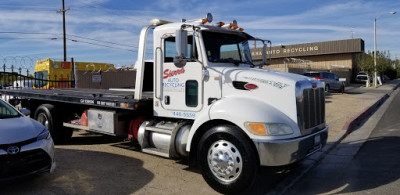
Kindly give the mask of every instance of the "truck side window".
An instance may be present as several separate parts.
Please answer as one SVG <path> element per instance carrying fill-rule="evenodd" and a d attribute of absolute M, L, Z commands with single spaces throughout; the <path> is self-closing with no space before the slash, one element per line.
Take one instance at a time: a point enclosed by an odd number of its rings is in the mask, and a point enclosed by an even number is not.
<path fill-rule="evenodd" d="M 186 86 L 185 93 L 185 101 L 187 106 L 190 107 L 197 107 L 198 103 L 198 82 L 195 80 L 187 80 L 185 86 Z"/>
<path fill-rule="evenodd" d="M 176 55 L 176 50 L 175 37 L 169 37 L 164 40 L 164 62 L 173 62 L 173 60 Z M 192 36 L 188 36 L 188 46 L 187 44 L 188 49 L 188 53 L 186 57 L 188 59 L 190 59 L 192 55 Z M 195 54 L 195 58 L 197 59 L 197 51 Z"/>

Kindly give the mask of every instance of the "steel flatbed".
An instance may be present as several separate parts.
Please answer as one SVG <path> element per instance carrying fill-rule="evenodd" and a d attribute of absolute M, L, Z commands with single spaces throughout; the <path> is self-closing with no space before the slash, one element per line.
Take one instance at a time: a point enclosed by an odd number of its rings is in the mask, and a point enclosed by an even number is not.
<path fill-rule="evenodd" d="M 2 95 L 10 96 L 14 97 L 18 97 L 18 99 L 33 99 L 45 101 L 60 102 L 65 103 L 69 103 L 92 106 L 98 107 L 117 108 L 132 110 L 134 110 L 140 106 L 152 102 L 153 92 L 143 92 L 142 100 L 134 100 L 134 89 L 90 89 L 74 88 L 52 89 L 13 88 L 11 89 L 0 89 Z"/>

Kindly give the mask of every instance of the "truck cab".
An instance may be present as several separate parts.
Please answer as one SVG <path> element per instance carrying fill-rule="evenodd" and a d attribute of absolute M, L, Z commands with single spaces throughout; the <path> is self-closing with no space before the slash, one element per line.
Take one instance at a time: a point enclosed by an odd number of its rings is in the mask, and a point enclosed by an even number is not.
<path fill-rule="evenodd" d="M 325 121 L 325 107 L 324 86 L 316 80 L 299 75 L 262 68 L 266 60 L 266 50 L 268 42 L 251 36 L 238 27 L 236 21 L 226 24 L 222 22 L 212 23 L 211 14 L 203 19 L 176 23 L 160 20 L 153 20 L 151 25 L 143 28 L 139 45 L 139 56 L 136 64 L 137 72 L 143 76 L 146 45 L 144 41 L 149 30 L 153 28 L 154 69 L 153 118 L 145 121 L 138 130 L 138 140 L 144 152 L 166 157 L 187 156 L 200 164 L 204 178 L 213 188 L 222 193 L 230 193 L 248 186 L 254 181 L 258 166 L 278 166 L 290 164 L 303 159 L 323 147 L 326 143 L 328 127 Z M 249 41 L 260 40 L 264 43 L 262 64 L 258 65 L 252 60 Z M 135 98 L 140 98 L 141 83 L 143 79 L 137 76 Z"/>

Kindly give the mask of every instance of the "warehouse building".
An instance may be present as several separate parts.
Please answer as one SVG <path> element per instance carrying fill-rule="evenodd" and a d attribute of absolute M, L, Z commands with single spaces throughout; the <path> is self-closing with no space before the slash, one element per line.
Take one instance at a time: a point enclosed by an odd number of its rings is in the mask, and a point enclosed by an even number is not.
<path fill-rule="evenodd" d="M 309 43 L 290 45 L 285 45 L 275 46 L 270 49 L 268 47 L 267 55 L 271 56 L 271 60 L 265 68 L 301 74 L 310 71 L 326 71 L 333 72 L 339 75 L 340 78 L 345 78 L 347 82 L 353 82 L 356 75 L 359 71 L 358 61 L 360 54 L 364 52 L 364 41 L 361 39 L 351 39 L 347 40 L 341 40 Z M 254 60 L 261 60 L 262 48 L 252 49 L 252 56 Z"/>

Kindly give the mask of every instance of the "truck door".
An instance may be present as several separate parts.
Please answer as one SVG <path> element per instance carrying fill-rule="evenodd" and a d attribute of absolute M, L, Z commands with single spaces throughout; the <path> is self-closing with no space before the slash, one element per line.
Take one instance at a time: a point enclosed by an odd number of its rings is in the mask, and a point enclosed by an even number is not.
<path fill-rule="evenodd" d="M 201 110 L 203 103 L 202 93 L 203 91 L 203 84 L 202 73 L 203 69 L 202 64 L 193 59 L 187 61 L 186 65 L 182 68 L 179 68 L 174 65 L 173 61 L 176 54 L 176 50 L 175 37 L 170 36 L 162 40 L 163 50 L 163 66 L 161 74 L 162 74 L 162 91 L 161 104 L 164 110 L 168 110 L 169 116 L 180 118 L 195 118 L 196 112 Z M 192 43 L 192 36 L 188 36 L 188 59 L 192 54 L 193 50 Z M 196 51 L 196 58 L 198 56 Z"/>

